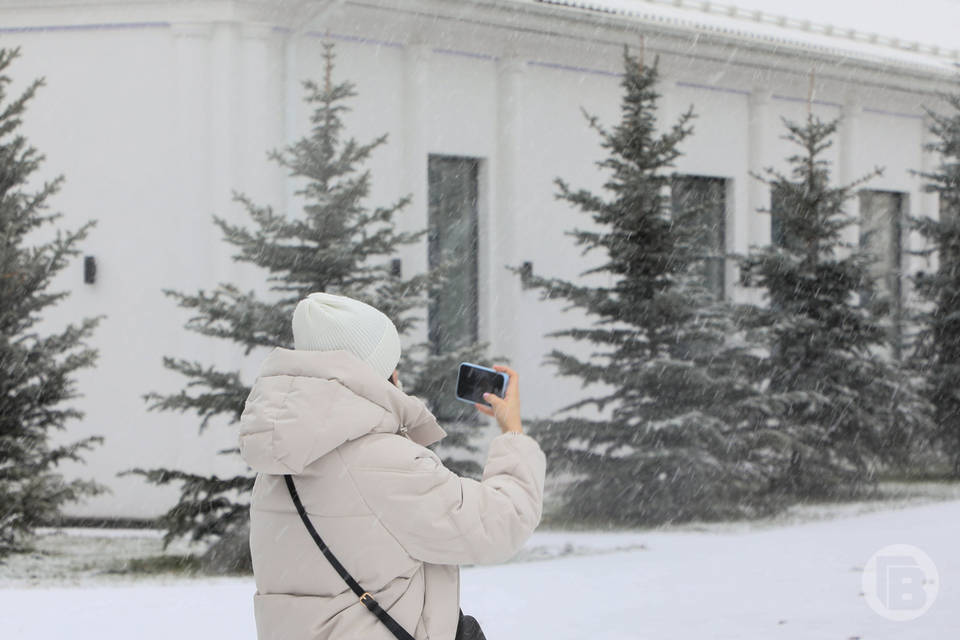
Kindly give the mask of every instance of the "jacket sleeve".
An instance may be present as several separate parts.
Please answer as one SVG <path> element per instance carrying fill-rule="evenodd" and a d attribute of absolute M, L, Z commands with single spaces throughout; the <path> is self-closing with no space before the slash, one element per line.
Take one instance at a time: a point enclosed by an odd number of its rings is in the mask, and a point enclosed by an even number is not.
<path fill-rule="evenodd" d="M 480 482 L 458 476 L 445 467 L 432 451 L 404 438 L 392 437 L 374 444 L 380 450 L 348 467 L 366 504 L 409 555 L 421 561 L 437 564 L 490 564 L 507 560 L 519 550 L 537 526 L 541 517 L 546 462 L 544 454 L 536 441 L 528 435 L 508 432 L 493 438 Z"/>

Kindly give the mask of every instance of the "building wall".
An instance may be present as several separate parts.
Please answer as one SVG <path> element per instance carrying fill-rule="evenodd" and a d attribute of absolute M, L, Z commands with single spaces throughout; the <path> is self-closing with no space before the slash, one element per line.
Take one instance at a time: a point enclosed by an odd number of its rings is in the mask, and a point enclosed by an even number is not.
<path fill-rule="evenodd" d="M 387 204 L 408 193 L 415 199 L 398 221 L 403 230 L 426 226 L 426 157 L 432 153 L 480 157 L 480 333 L 521 372 L 525 416 L 544 417 L 583 393 L 578 381 L 557 379 L 542 358 L 556 346 L 584 355 L 590 350 L 542 336 L 587 320 L 525 289 L 504 266 L 530 261 L 537 274 L 575 279 L 603 256 L 582 256 L 565 231 L 593 223 L 555 197 L 557 176 L 577 188 L 600 189 L 606 176 L 594 165 L 604 154 L 580 107 L 612 126 L 619 114 L 622 44 L 637 45 L 636 33 L 564 22 L 531 34 L 505 18 L 500 23 L 438 20 L 347 4 L 325 13 L 289 12 L 263 3 L 193 3 L 150 3 L 0 10 L 0 46 L 21 46 L 23 55 L 13 69 L 19 87 L 38 75 L 48 80 L 26 116 L 25 133 L 46 156 L 42 178 L 64 173 L 68 182 L 52 203 L 68 229 L 99 219 L 82 251 L 98 260 L 97 284 L 83 285 L 81 260 L 55 280 L 53 289 L 71 291 L 69 299 L 47 313 L 39 330 L 53 330 L 85 316 L 107 315 L 91 344 L 101 350 L 98 367 L 79 374 L 77 407 L 87 414 L 60 437 L 63 441 L 101 434 L 107 442 L 86 456 L 88 465 L 64 465 L 65 476 L 94 477 L 114 492 L 68 509 L 77 516 L 154 517 L 176 502 L 177 489 L 148 486 L 138 477 L 115 477 L 123 469 L 169 467 L 226 475 L 244 471 L 242 462 L 214 453 L 235 445 L 236 427 L 219 418 L 200 436 L 196 416 L 146 410 L 143 394 L 177 392 L 185 380 L 161 366 L 165 355 L 238 371 L 251 383 L 265 351 L 245 357 L 231 343 L 204 338 L 182 327 L 191 315 L 162 291 L 212 291 L 221 281 L 264 294 L 263 273 L 235 262 L 211 216 L 249 225 L 245 211 L 230 198 L 233 189 L 296 216 L 295 184 L 264 153 L 306 134 L 309 114 L 300 80 L 322 81 L 322 44 L 336 43 L 336 78 L 353 80 L 359 94 L 346 118 L 348 133 L 365 142 L 387 132 L 389 142 L 375 151 L 368 165 L 374 179 L 370 204 Z M 794 149 L 782 139 L 781 117 L 803 121 L 808 111 L 808 77 L 791 58 L 765 54 L 765 67 L 673 51 L 653 30 L 647 54 L 662 48 L 662 123 L 670 123 L 691 104 L 697 115 L 677 171 L 728 179 L 727 249 L 740 252 L 769 240 L 769 219 L 755 210 L 769 205 L 769 193 L 748 172 L 783 165 Z M 838 80 L 829 62 L 819 61 L 811 110 L 822 118 L 845 117 L 830 155 L 838 180 L 849 181 L 881 164 L 887 172 L 870 187 L 908 192 L 914 212 L 933 205 L 909 170 L 923 167 L 921 106 L 932 99 L 926 85 L 914 92 L 883 86 L 875 72 L 862 87 Z M 402 251 L 405 274 L 426 267 L 426 243 Z M 745 300 L 757 296 L 730 284 L 728 296 Z M 422 1 L 423 13 L 451 3 Z M 735 283 L 735 267 L 728 265 L 727 283 Z M 409 341 L 425 340 L 425 325 Z"/>

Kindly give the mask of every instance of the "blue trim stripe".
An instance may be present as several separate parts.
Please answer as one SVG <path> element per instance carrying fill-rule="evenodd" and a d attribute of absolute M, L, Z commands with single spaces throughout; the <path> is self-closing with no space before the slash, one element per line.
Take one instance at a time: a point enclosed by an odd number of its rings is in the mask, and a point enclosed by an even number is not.
<path fill-rule="evenodd" d="M 432 52 L 444 55 L 448 55 L 493 61 L 498 61 L 499 57 L 494 55 L 467 51 L 441 48 L 434 48 Z"/>
<path fill-rule="evenodd" d="M 546 68 L 583 73 L 621 78 L 624 75 L 621 73 L 611 72 L 603 70 L 588 68 L 534 60 L 528 60 L 527 64 Z"/>
<path fill-rule="evenodd" d="M 774 99 L 791 102 L 798 102 L 805 103 L 809 100 L 806 98 L 774 94 L 770 97 Z M 843 105 L 834 102 L 819 100 L 810 101 L 814 104 L 833 107 L 842 109 Z"/>
<path fill-rule="evenodd" d="M 50 32 L 106 30 L 131 29 L 166 28 L 171 27 L 171 22 L 132 22 L 128 23 L 101 23 L 66 25 L 48 25 L 13 27 L 0 27 L 0 33 L 27 33 Z"/>
<path fill-rule="evenodd" d="M 368 44 L 403 49 L 404 45 L 399 42 L 381 40 L 349 35 L 323 32 L 317 31 L 307 31 L 305 35 L 318 38 L 328 38 L 341 41 L 352 42 L 362 44 Z"/>
<path fill-rule="evenodd" d="M 862 111 L 869 113 L 891 116 L 910 119 L 922 120 L 924 116 L 922 115 L 890 111 L 868 107 L 864 107 Z"/>
<path fill-rule="evenodd" d="M 749 96 L 751 92 L 746 90 L 736 89 L 732 88 L 708 85 L 688 82 L 678 81 L 675 86 L 702 89 L 713 91 L 730 93 L 740 95 L 745 95 Z"/>

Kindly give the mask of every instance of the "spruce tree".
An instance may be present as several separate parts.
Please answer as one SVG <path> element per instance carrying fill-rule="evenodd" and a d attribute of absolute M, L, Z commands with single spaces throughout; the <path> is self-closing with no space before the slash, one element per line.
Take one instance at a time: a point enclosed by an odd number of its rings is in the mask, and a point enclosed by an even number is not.
<path fill-rule="evenodd" d="M 272 300 L 262 299 L 253 291 L 245 292 L 231 284 L 221 284 L 213 291 L 189 295 L 166 289 L 164 293 L 195 314 L 185 327 L 200 334 L 232 341 L 248 356 L 255 348 L 293 347 L 291 319 L 296 304 L 309 293 L 320 291 L 349 296 L 373 305 L 391 318 L 401 335 L 408 334 L 420 320 L 416 312 L 426 306 L 426 295 L 443 287 L 443 268 L 405 278 L 393 268 L 391 260 L 400 246 L 418 242 L 427 231 L 397 232 L 393 218 L 410 203 L 408 196 L 372 210 L 366 204 L 372 177 L 363 167 L 373 151 L 386 142 L 386 134 L 364 144 L 345 136 L 343 118 L 348 100 L 356 96 L 353 83 L 333 80 L 334 58 L 333 45 L 325 44 L 325 75 L 322 84 L 304 82 L 307 103 L 313 107 L 310 133 L 283 150 L 268 155 L 303 186 L 297 193 L 304 201 L 303 216 L 285 216 L 240 194 L 234 195 L 256 224 L 253 231 L 213 216 L 226 241 L 236 247 L 235 260 L 253 264 L 267 271 Z M 166 544 L 185 535 L 194 541 L 217 539 L 207 556 L 218 553 L 218 544 L 238 550 L 241 557 L 227 559 L 228 569 L 250 569 L 246 531 L 249 520 L 249 495 L 256 475 L 246 472 L 227 478 L 167 469 L 135 469 L 125 473 L 142 474 L 153 484 L 181 483 L 181 500 L 161 518 Z M 166 357 L 164 366 L 188 378 L 187 389 L 172 395 L 148 393 L 149 410 L 194 412 L 201 417 L 201 432 L 213 416 L 226 415 L 232 425 L 239 422 L 250 387 L 236 371 L 223 372 L 198 362 Z M 441 359 L 424 359 L 422 344 L 407 348 L 398 367 L 406 392 L 420 394 L 430 407 L 445 390 L 435 381 L 457 375 L 455 367 L 438 375 L 436 368 L 447 363 Z M 448 435 L 443 444 L 474 450 L 467 437 L 476 430 L 445 422 Z M 453 357 L 479 358 L 484 345 L 464 345 Z M 461 472 L 475 472 L 477 464 L 469 461 L 451 467 Z M 219 453 L 238 456 L 238 447 Z"/>
<path fill-rule="evenodd" d="M 942 450 L 950 461 L 951 475 L 960 479 L 960 317 L 956 314 L 960 306 L 960 93 L 945 96 L 949 111 L 945 114 L 939 114 L 928 110 L 934 142 L 928 146 L 927 151 L 939 153 L 940 163 L 935 172 L 919 174 L 927 180 L 925 190 L 939 194 L 939 216 L 927 215 L 912 219 L 913 225 L 927 241 L 927 249 L 920 254 L 935 254 L 938 263 L 937 270 L 918 273 L 913 280 L 920 299 L 927 303 L 915 316 L 920 329 L 915 341 L 912 362 L 927 380 L 927 396 L 933 405 L 937 439 Z"/>
<path fill-rule="evenodd" d="M 842 239 L 845 228 L 858 223 L 858 218 L 844 211 L 861 185 L 882 172 L 878 169 L 849 185 L 832 185 L 829 163 L 824 158 L 839 121 L 824 122 L 811 114 L 803 125 L 786 121 L 787 139 L 799 146 L 801 151 L 789 158 L 790 175 L 769 169 L 756 177 L 771 187 L 776 241 L 763 248 L 754 248 L 741 262 L 741 284 L 762 289 L 768 306 L 754 309 L 754 325 L 769 353 L 754 371 L 767 388 L 759 405 L 778 438 L 774 442 L 781 463 L 772 487 L 777 494 L 802 498 L 833 498 L 854 495 L 872 487 L 883 465 L 901 460 L 913 436 L 926 430 L 927 411 L 912 380 L 892 358 L 891 334 L 884 318 L 893 302 L 881 296 L 869 268 L 876 257 Z"/>
<path fill-rule="evenodd" d="M 3 369 L 0 378 L 0 557 L 25 549 L 35 527 L 57 521 L 62 505 L 106 490 L 88 479 L 67 481 L 55 469 L 64 460 L 82 461 L 81 453 L 102 442 L 101 436 L 88 437 L 68 444 L 55 443 L 54 430 L 67 430 L 67 422 L 84 417 L 84 413 L 62 404 L 80 396 L 76 393 L 74 371 L 94 365 L 99 353 L 85 344 L 103 317 L 88 318 L 67 327 L 61 332 L 42 336 L 30 329 L 40 320 L 42 311 L 69 296 L 69 292 L 48 292 L 51 281 L 80 252 L 77 247 L 96 223 L 90 220 L 75 231 L 57 230 L 56 238 L 47 243 L 27 246 L 27 234 L 60 218 L 62 214 L 43 215 L 49 201 L 60 189 L 64 176 L 57 177 L 32 190 L 27 186 L 44 159 L 20 131 L 25 110 L 44 80 L 33 81 L 19 96 L 7 96 L 12 79 L 7 73 L 20 49 L 0 49 L 0 363 Z"/>
<path fill-rule="evenodd" d="M 755 394 L 745 371 L 751 362 L 750 346 L 740 340 L 729 306 L 709 291 L 704 280 L 706 261 L 719 257 L 706 252 L 701 239 L 706 233 L 698 207 L 681 199 L 671 203 L 674 161 L 681 155 L 680 143 L 692 133 L 690 109 L 662 134 L 657 128 L 657 65 L 642 67 L 625 49 L 621 121 L 610 131 L 588 116 L 610 156 L 596 164 L 609 174 L 604 195 L 571 188 L 563 179 L 557 179 L 558 198 L 592 217 L 593 228 L 568 231 L 583 252 L 602 251 L 604 260 L 574 281 L 525 274 L 528 285 L 541 290 L 541 298 L 566 301 L 565 310 L 581 309 L 594 325 L 564 329 L 547 335 L 586 344 L 595 350 L 588 359 L 554 348 L 545 359 L 563 376 L 579 378 L 584 388 L 599 382 L 605 391 L 560 408 L 558 415 L 592 407 L 600 417 L 553 417 L 533 422 L 530 428 L 545 449 L 555 478 L 571 477 L 562 487 L 556 521 L 624 525 L 649 524 L 696 518 L 721 518 L 755 514 L 768 508 L 763 498 L 768 465 L 747 404 Z M 604 273 L 612 284 L 592 287 L 588 277 Z"/>

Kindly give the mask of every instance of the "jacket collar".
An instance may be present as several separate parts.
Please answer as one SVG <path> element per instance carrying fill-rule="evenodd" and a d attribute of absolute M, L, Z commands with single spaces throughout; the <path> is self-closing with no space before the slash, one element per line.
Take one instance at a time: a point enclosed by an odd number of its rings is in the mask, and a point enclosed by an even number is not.
<path fill-rule="evenodd" d="M 336 380 L 356 394 L 376 404 L 397 417 L 400 427 L 398 433 L 404 431 L 411 440 L 423 446 L 433 444 L 447 435 L 422 400 L 406 394 L 387 380 L 382 378 L 368 365 L 351 352 L 345 350 L 325 351 L 295 350 L 277 347 L 263 361 L 259 376 L 283 375 L 312 377 Z"/>

